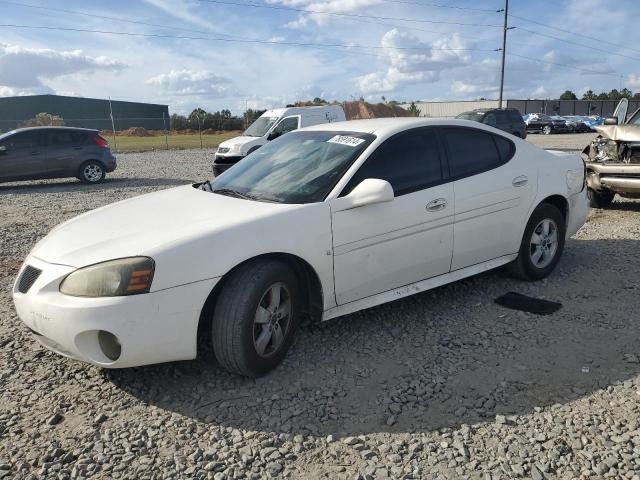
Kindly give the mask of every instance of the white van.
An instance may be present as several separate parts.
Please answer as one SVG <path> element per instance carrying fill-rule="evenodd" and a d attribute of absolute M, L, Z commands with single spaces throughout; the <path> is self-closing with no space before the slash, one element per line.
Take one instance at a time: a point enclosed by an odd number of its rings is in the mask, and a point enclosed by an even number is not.
<path fill-rule="evenodd" d="M 328 105 L 326 106 L 302 107 L 294 107 L 268 110 L 257 119 L 241 136 L 233 138 L 221 143 L 216 152 L 213 164 L 213 171 L 215 177 L 261 146 L 285 133 L 304 127 L 325 123 L 344 121 L 346 117 L 341 105 Z"/>

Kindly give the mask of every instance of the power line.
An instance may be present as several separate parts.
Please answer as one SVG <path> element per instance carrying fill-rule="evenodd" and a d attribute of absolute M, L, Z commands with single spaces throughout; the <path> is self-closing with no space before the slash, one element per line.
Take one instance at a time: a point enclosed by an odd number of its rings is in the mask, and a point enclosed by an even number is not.
<path fill-rule="evenodd" d="M 443 8 L 459 10 L 466 11 L 473 11 L 491 13 L 499 13 L 503 11 L 502 9 L 489 9 L 469 7 L 431 3 L 426 2 L 403 0 L 381 0 L 382 2 L 387 3 L 407 4 L 411 5 L 422 6 L 426 6 L 438 8 Z"/>
<path fill-rule="evenodd" d="M 401 21 L 417 23 L 443 24 L 460 26 L 487 27 L 501 28 L 501 25 L 472 23 L 452 22 L 410 18 L 377 16 L 343 12 L 313 10 L 284 6 L 249 3 L 241 3 L 225 0 L 198 0 L 201 2 L 224 5 L 244 7 L 268 9 L 275 10 L 292 11 L 302 13 L 343 17 L 350 18 L 366 18 L 382 20 L 386 20 Z"/>
<path fill-rule="evenodd" d="M 640 62 L 640 58 L 633 57 L 603 49 L 602 49 L 574 41 L 551 35 L 531 30 L 521 27 L 516 26 L 515 29 L 526 32 L 531 34 L 548 38 L 564 42 L 573 45 L 578 46 L 605 53 L 612 55 L 621 57 Z"/>
<path fill-rule="evenodd" d="M 0 27 L 25 29 L 29 29 L 76 32 L 83 33 L 92 33 L 138 37 L 164 38 L 194 40 L 202 40 L 222 42 L 277 45 L 319 48 L 370 49 L 382 50 L 437 51 L 471 51 L 494 52 L 499 49 L 453 48 L 441 47 L 390 47 L 378 45 L 338 44 L 303 42 L 295 42 L 239 38 L 224 38 L 189 36 L 179 36 L 175 35 L 101 30 L 65 27 L 38 26 L 13 24 L 0 24 Z"/>
<path fill-rule="evenodd" d="M 170 29 L 208 35 L 212 34 L 231 37 L 236 37 L 232 35 L 216 32 L 196 30 L 189 28 L 183 28 L 134 20 L 127 19 L 120 17 L 115 17 L 103 15 L 95 13 L 83 12 L 75 10 L 56 8 L 5 0 L 0 0 L 0 3 L 10 5 L 55 12 L 70 14 L 103 19 L 146 26 Z"/>
<path fill-rule="evenodd" d="M 511 14 L 509 14 L 510 17 L 535 24 L 541 26 L 564 33 L 596 41 L 600 43 L 606 44 L 634 51 L 640 53 L 640 50 L 624 45 L 615 43 L 599 38 L 587 35 L 580 33 L 569 31 L 565 29 L 556 27 L 524 17 L 519 16 Z"/>
<path fill-rule="evenodd" d="M 514 56 L 520 58 L 544 64 L 552 65 L 572 69 L 586 73 L 596 75 L 601 75 L 612 76 L 618 78 L 621 76 L 615 73 L 601 72 L 585 69 L 572 65 L 549 61 L 544 60 L 526 56 L 514 53 L 508 52 L 505 54 L 509 56 Z"/>

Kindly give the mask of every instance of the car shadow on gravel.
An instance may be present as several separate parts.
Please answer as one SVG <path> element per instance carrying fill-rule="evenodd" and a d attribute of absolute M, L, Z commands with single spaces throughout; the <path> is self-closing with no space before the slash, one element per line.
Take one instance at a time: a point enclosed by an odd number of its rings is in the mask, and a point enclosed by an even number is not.
<path fill-rule="evenodd" d="M 129 177 L 125 178 L 111 178 L 107 177 L 103 182 L 95 185 L 88 185 L 74 179 L 70 179 L 61 181 L 44 181 L 24 183 L 0 184 L 0 194 L 25 195 L 37 193 L 59 193 L 74 192 L 82 190 L 91 191 L 95 190 L 98 191 L 112 189 L 149 187 L 176 186 L 193 183 L 193 180 L 186 179 L 164 178 Z"/>
<path fill-rule="evenodd" d="M 482 422 L 509 421 L 509 415 L 524 415 L 554 404 L 567 404 L 618 382 L 630 381 L 640 373 L 637 322 L 631 321 L 630 312 L 640 311 L 638 271 L 640 264 L 640 242 L 632 240 L 570 240 L 562 261 L 550 279 L 531 283 L 515 281 L 500 271 L 489 272 L 450 285 L 318 325 L 303 326 L 285 363 L 264 378 L 253 380 L 232 375 L 219 368 L 210 352 L 193 361 L 105 372 L 106 377 L 119 388 L 148 404 L 201 422 L 248 430 L 317 435 L 352 435 L 379 432 L 419 432 Z M 564 307 L 554 315 L 540 316 L 509 310 L 494 304 L 493 299 L 509 290 L 562 302 Z"/>
<path fill-rule="evenodd" d="M 613 210 L 631 212 L 640 212 L 640 200 L 634 199 L 626 199 L 623 201 L 615 201 L 604 210 Z"/>

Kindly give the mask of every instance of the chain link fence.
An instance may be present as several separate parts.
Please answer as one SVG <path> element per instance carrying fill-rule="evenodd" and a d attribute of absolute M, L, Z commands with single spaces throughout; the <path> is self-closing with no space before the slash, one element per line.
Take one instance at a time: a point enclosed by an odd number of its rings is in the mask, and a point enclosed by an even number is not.
<path fill-rule="evenodd" d="M 63 118 L 52 116 L 48 120 L 36 119 L 0 119 L 0 133 L 27 126 L 64 126 L 94 129 L 100 131 L 101 135 L 109 141 L 112 151 L 121 152 L 144 151 L 166 149 L 211 149 L 216 147 L 225 140 L 241 134 L 243 124 L 232 118 L 227 121 L 223 120 L 217 124 L 218 128 L 204 128 L 204 121 L 193 122 L 184 129 L 171 129 L 171 121 L 167 115 L 160 117 L 117 117 Z"/>

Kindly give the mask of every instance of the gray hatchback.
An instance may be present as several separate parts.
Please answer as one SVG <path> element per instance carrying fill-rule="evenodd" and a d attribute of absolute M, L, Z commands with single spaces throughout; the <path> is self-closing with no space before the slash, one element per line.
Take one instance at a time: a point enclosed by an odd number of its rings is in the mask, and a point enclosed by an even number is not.
<path fill-rule="evenodd" d="M 110 150 L 108 141 L 96 130 L 67 127 L 35 127 L 19 129 L 0 135 L 0 182 L 36 179 L 75 177 L 86 183 L 94 184 L 102 181 L 106 173 L 114 171 L 116 167 L 116 159 Z"/>

